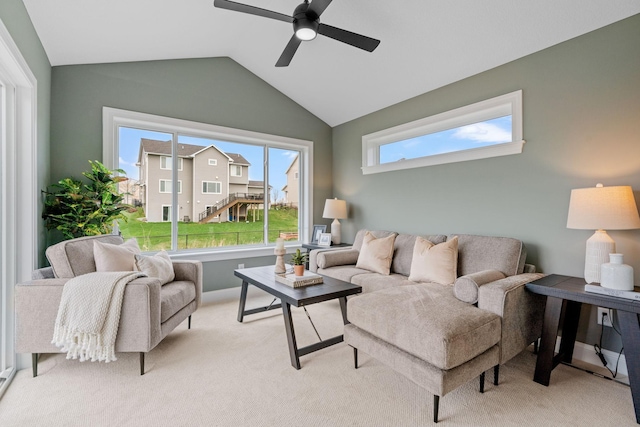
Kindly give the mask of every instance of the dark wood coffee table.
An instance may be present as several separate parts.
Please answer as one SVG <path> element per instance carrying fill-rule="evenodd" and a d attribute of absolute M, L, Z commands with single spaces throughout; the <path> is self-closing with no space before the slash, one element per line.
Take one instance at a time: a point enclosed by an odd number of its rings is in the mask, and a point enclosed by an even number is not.
<path fill-rule="evenodd" d="M 351 284 L 347 282 L 329 277 L 323 276 L 323 283 L 299 288 L 294 288 L 275 281 L 274 266 L 235 269 L 234 274 L 243 280 L 237 318 L 238 322 L 242 322 L 244 316 L 279 308 L 282 308 L 291 362 L 292 366 L 297 369 L 301 368 L 299 357 L 319 350 L 343 341 L 343 335 L 336 336 L 302 348 L 298 348 L 291 313 L 291 306 L 301 307 L 334 299 L 339 299 L 344 325 L 348 323 L 346 297 L 363 292 L 361 286 Z M 246 297 L 249 283 L 259 288 L 275 297 L 280 299 L 281 303 L 273 304 L 268 306 L 245 310 Z"/>

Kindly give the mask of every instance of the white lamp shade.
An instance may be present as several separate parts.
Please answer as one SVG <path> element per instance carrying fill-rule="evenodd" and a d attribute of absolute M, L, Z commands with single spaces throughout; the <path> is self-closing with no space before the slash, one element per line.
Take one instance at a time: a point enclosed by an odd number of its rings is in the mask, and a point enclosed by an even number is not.
<path fill-rule="evenodd" d="M 635 229 L 640 228 L 640 219 L 631 186 L 621 186 L 603 187 L 600 183 L 599 187 L 572 189 L 567 222 L 567 227 L 572 229 L 611 230 Z"/>
<path fill-rule="evenodd" d="M 343 219 L 347 218 L 347 208 L 346 201 L 341 200 L 337 199 L 326 199 L 323 214 L 323 218 Z"/>

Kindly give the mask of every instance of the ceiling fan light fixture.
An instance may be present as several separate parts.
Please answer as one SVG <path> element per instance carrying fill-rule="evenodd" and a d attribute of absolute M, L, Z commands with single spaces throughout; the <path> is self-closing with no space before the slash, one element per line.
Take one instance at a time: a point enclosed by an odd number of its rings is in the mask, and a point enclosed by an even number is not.
<path fill-rule="evenodd" d="M 306 18 L 296 19 L 293 24 L 295 33 L 297 38 L 304 41 L 309 41 L 314 39 L 317 35 L 317 30 L 319 25 L 317 21 L 313 21 Z"/>

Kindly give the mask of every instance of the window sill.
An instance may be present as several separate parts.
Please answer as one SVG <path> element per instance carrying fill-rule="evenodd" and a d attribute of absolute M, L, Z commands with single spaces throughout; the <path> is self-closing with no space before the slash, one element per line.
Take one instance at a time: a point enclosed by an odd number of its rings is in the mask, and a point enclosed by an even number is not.
<path fill-rule="evenodd" d="M 187 251 L 183 251 L 169 254 L 171 259 L 176 260 L 195 260 L 203 262 L 210 262 L 261 257 L 270 256 L 274 256 L 274 246 L 267 247 L 261 246 L 259 247 L 248 247 L 224 248 L 217 250 L 207 249 Z M 286 245 L 287 254 L 295 252 L 295 249 L 301 248 L 301 243 Z"/>

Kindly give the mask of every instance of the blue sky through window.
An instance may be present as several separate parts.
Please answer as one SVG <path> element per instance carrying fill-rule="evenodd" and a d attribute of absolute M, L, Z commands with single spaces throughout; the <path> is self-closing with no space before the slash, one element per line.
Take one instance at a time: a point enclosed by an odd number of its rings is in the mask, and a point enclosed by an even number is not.
<path fill-rule="evenodd" d="M 454 128 L 380 146 L 380 164 L 388 163 L 407 159 L 411 159 L 452 152 L 460 151 L 504 143 L 512 141 L 512 116 L 511 115 Z"/>

